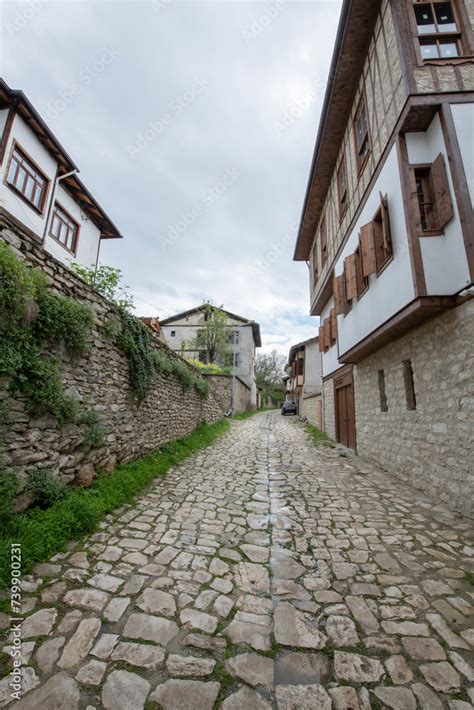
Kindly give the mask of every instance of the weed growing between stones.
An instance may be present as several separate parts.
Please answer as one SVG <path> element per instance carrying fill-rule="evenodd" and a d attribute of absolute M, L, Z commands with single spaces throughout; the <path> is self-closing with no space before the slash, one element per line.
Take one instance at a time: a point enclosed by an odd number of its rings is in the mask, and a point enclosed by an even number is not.
<path fill-rule="evenodd" d="M 329 448 L 335 448 L 335 444 L 325 433 L 321 431 L 316 427 L 309 424 L 305 426 L 305 430 L 310 436 L 314 443 L 319 446 L 323 446 Z"/>
<path fill-rule="evenodd" d="M 273 408 L 262 408 L 260 409 L 248 410 L 244 412 L 242 412 L 233 416 L 233 419 L 240 420 L 244 420 L 255 415 L 256 414 L 263 412 L 270 411 L 275 411 L 275 409 Z"/>
<path fill-rule="evenodd" d="M 107 514 L 126 503 L 133 501 L 134 497 L 156 478 L 165 474 L 168 469 L 212 442 L 227 431 L 229 423 L 224 420 L 211 425 L 203 424 L 187 437 L 166 444 L 153 454 L 126 464 L 119 465 L 113 473 L 106 475 L 100 474 L 90 488 L 70 490 L 64 498 L 54 503 L 47 510 L 34 509 L 12 517 L 0 530 L 0 589 L 8 585 L 10 573 L 10 547 L 12 542 L 22 545 L 22 574 L 27 573 L 36 563 L 49 558 L 57 552 L 65 548 L 66 543 L 96 529 L 99 523 Z"/>

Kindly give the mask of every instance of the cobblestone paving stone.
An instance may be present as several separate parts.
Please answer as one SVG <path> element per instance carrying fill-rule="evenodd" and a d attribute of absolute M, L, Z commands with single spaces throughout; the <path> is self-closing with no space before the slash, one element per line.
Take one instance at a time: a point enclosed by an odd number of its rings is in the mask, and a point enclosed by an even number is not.
<path fill-rule="evenodd" d="M 136 506 L 121 509 L 104 521 L 100 531 L 36 569 L 24 582 L 24 608 L 30 613 L 24 623 L 24 698 L 10 707 L 76 710 L 162 708 L 166 710 L 251 710 L 277 708 L 281 710 L 367 710 L 378 708 L 468 710 L 474 701 L 472 604 L 474 594 L 464 575 L 472 566 L 474 550 L 466 539 L 472 523 L 351 454 L 316 447 L 298 423 L 271 412 L 235 424 L 226 436 L 171 471 L 140 498 Z M 0 682 L 0 705 L 10 704 L 6 679 Z"/>

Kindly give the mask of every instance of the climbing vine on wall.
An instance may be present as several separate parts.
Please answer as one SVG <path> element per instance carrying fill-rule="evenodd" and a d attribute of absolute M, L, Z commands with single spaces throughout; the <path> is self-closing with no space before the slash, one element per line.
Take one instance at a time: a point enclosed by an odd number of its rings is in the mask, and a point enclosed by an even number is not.
<path fill-rule="evenodd" d="M 28 409 L 33 416 L 53 415 L 60 426 L 72 422 L 86 427 L 86 445 L 99 443 L 97 416 L 84 411 L 79 401 L 65 392 L 59 360 L 53 355 L 46 354 L 46 350 L 62 345 L 70 355 L 86 352 L 95 320 L 94 310 L 89 306 L 74 299 L 51 292 L 45 274 L 18 258 L 10 246 L 0 241 L 0 375 L 9 394 L 21 393 L 25 396 Z"/>
<path fill-rule="evenodd" d="M 150 390 L 155 371 L 176 375 L 181 383 L 183 391 L 194 388 L 201 398 L 206 398 L 210 390 L 207 382 L 197 375 L 182 361 L 176 358 L 170 358 L 163 350 L 155 348 L 150 330 L 144 325 L 142 321 L 127 311 L 122 311 L 122 319 L 121 330 L 117 337 L 117 343 L 121 350 L 128 356 L 129 364 L 129 375 L 130 383 L 136 394 L 139 401 L 142 401 Z"/>

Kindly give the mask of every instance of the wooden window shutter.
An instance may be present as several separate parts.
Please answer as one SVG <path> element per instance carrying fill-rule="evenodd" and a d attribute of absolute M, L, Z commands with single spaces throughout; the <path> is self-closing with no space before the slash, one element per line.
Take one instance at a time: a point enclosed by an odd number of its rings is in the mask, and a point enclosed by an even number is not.
<path fill-rule="evenodd" d="M 345 305 L 344 282 L 344 272 L 342 275 L 335 277 L 334 282 L 334 297 L 335 301 L 336 315 L 340 315 L 344 313 Z"/>
<path fill-rule="evenodd" d="M 330 322 L 330 318 L 326 318 L 325 321 L 325 342 L 326 348 L 330 349 L 331 343 L 331 339 Z"/>
<path fill-rule="evenodd" d="M 346 287 L 346 294 L 347 300 L 351 300 L 357 297 L 357 288 L 356 269 L 355 254 L 351 254 L 351 255 L 345 258 L 344 263 L 345 279 Z"/>
<path fill-rule="evenodd" d="M 324 352 L 324 327 L 322 323 L 319 327 L 318 335 L 319 343 L 319 352 Z"/>
<path fill-rule="evenodd" d="M 337 323 L 336 308 L 332 308 L 330 312 L 330 336 L 331 344 L 335 344 L 337 339 Z"/>
<path fill-rule="evenodd" d="M 392 247 L 390 231 L 390 225 L 389 216 L 387 195 L 383 196 L 380 192 L 381 211 L 382 221 L 383 243 L 383 248 L 386 258 L 389 258 L 392 254 Z"/>
<path fill-rule="evenodd" d="M 431 176 L 433 188 L 433 196 L 439 223 L 439 228 L 442 229 L 453 216 L 453 208 L 449 190 L 447 175 L 444 160 L 441 152 L 431 166 Z"/>
<path fill-rule="evenodd" d="M 362 226 L 359 234 L 360 250 L 362 262 L 362 273 L 364 277 L 368 276 L 373 273 L 376 273 L 377 269 L 375 243 L 375 239 L 374 226 L 372 222 Z"/>

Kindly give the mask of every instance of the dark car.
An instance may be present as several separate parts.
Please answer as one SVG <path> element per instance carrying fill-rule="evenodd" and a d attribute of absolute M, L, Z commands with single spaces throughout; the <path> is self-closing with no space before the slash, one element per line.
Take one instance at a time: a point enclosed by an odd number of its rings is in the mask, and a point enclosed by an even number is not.
<path fill-rule="evenodd" d="M 283 415 L 290 414 L 297 414 L 297 407 L 296 402 L 292 401 L 285 401 L 282 406 L 281 410 L 281 414 Z"/>

